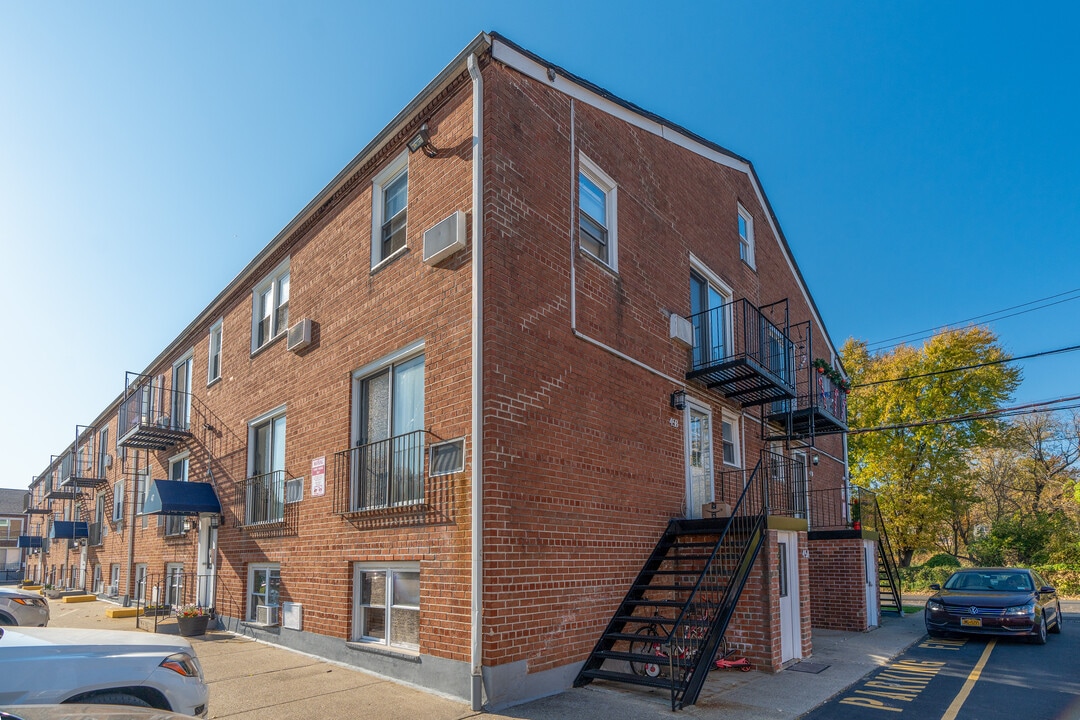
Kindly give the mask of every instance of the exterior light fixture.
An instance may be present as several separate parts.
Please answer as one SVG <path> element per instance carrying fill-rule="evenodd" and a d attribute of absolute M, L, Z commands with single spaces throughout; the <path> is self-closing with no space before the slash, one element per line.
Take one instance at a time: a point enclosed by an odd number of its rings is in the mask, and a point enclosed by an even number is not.
<path fill-rule="evenodd" d="M 812 464 L 816 467 L 819 463 L 819 455 L 815 453 L 815 454 L 812 455 L 811 460 Z"/>
<path fill-rule="evenodd" d="M 185 517 L 183 521 L 183 531 L 186 532 L 190 531 L 192 527 L 192 522 L 190 517 Z"/>
<path fill-rule="evenodd" d="M 673 409 L 680 410 L 684 410 L 686 406 L 686 393 L 682 390 L 677 390 L 670 395 L 670 405 Z"/>
<path fill-rule="evenodd" d="M 418 131 L 409 141 L 407 146 L 411 154 L 422 149 L 430 157 L 435 157 L 438 151 L 431 143 L 427 122 L 421 125 Z"/>

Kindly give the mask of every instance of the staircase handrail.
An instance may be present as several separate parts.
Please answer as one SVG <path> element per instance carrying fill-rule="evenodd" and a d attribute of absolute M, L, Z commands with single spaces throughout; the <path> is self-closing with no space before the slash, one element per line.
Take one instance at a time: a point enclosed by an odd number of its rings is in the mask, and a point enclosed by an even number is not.
<path fill-rule="evenodd" d="M 895 557 L 893 553 L 879 505 L 875 500 L 875 511 L 878 528 L 879 541 L 885 551 L 881 553 L 883 557 L 888 581 L 896 599 L 898 612 L 903 613 L 901 594 L 901 583 L 895 562 Z"/>
<path fill-rule="evenodd" d="M 761 472 L 761 478 L 757 477 L 762 465 L 760 458 L 730 514 L 730 521 L 723 530 L 686 601 L 663 641 L 671 648 L 674 639 L 685 637 L 689 613 L 700 608 L 707 608 L 707 631 L 694 659 L 693 667 L 681 678 L 674 672 L 670 672 L 672 707 L 674 711 L 679 700 L 682 705 L 695 702 L 706 674 L 704 667 L 712 660 L 725 627 L 720 627 L 725 616 L 724 609 L 729 607 L 733 595 L 738 598 L 760 544 L 749 541 L 743 549 L 731 578 L 717 602 L 700 601 L 701 587 L 707 578 L 735 520 L 750 502 L 752 487 L 761 490 L 761 512 L 756 521 L 749 529 L 749 539 L 757 538 L 763 530 L 767 516 L 767 501 L 766 474 Z M 675 653 L 669 651 L 669 658 L 673 658 Z M 748 511 L 744 517 L 753 517 Z M 677 698 L 681 688 L 682 699 Z M 737 594 L 735 585 L 739 586 Z"/>

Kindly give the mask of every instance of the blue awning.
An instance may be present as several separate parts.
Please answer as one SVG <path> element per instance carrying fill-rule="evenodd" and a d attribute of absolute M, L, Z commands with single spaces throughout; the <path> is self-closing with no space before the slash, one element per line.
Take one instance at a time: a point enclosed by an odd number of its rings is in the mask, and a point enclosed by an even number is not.
<path fill-rule="evenodd" d="M 208 483 L 162 480 L 151 481 L 143 507 L 143 514 L 176 515 L 191 515 L 203 513 L 221 514 L 220 503 L 212 485 Z"/>
<path fill-rule="evenodd" d="M 89 538 L 88 523 L 83 521 L 54 521 L 52 524 L 49 537 L 55 539 L 66 539 Z"/>
<path fill-rule="evenodd" d="M 42 536 L 19 535 L 18 538 L 17 547 L 22 548 L 38 548 L 42 547 Z"/>

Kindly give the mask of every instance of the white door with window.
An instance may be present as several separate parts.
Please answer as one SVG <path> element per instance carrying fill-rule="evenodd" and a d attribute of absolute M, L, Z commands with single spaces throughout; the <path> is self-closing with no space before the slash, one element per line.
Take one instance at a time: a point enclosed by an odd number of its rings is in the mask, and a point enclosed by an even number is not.
<path fill-rule="evenodd" d="M 187 430 L 190 425 L 191 395 L 191 380 L 192 358 L 190 352 L 187 357 L 176 363 L 173 367 L 173 377 L 171 410 L 173 422 L 172 427 L 176 429 Z"/>
<path fill-rule="evenodd" d="M 778 580 L 781 645 L 781 663 L 802 657 L 801 620 L 799 589 L 798 534 L 790 531 L 777 531 L 778 555 Z"/>
<path fill-rule="evenodd" d="M 284 518 L 284 502 L 286 415 L 283 413 L 252 426 L 252 480 L 247 487 L 247 509 L 246 514 L 247 524 L 255 524 L 273 522 L 281 522 Z"/>
<path fill-rule="evenodd" d="M 687 406 L 685 439 L 687 463 L 687 505 L 686 518 L 702 518 L 702 505 L 715 501 L 713 473 L 712 430 L 711 411 L 706 407 L 688 400 Z"/>
<path fill-rule="evenodd" d="M 809 520 L 808 513 L 808 478 L 807 453 L 803 451 L 793 451 L 792 455 L 793 463 L 792 471 L 793 479 L 791 490 L 794 494 L 793 501 L 793 517 Z"/>
<path fill-rule="evenodd" d="M 863 540 L 864 548 L 865 585 L 867 612 L 867 627 L 874 627 L 879 624 L 878 609 L 878 596 L 879 592 L 878 583 L 877 548 L 874 540 Z"/>

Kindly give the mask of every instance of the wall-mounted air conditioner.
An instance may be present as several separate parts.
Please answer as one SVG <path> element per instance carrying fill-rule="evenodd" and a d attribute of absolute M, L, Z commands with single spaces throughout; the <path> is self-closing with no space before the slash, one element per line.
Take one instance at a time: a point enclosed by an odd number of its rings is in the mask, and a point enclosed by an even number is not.
<path fill-rule="evenodd" d="M 112 467 L 114 461 L 113 459 L 113 455 L 107 453 L 104 457 L 104 466 L 107 470 Z"/>
<path fill-rule="evenodd" d="M 309 346 L 311 342 L 312 330 L 312 321 L 306 318 L 289 328 L 287 338 L 287 351 L 296 352 Z"/>
<path fill-rule="evenodd" d="M 466 246 L 465 233 L 465 213 L 461 211 L 456 212 L 424 232 L 423 260 L 426 264 L 435 265 Z"/>
<path fill-rule="evenodd" d="M 670 337 L 677 342 L 689 348 L 693 348 L 693 326 L 690 320 L 673 313 L 670 316 Z"/>
<path fill-rule="evenodd" d="M 269 626 L 277 626 L 279 623 L 279 607 L 276 605 L 257 605 L 256 620 L 257 624 Z"/>
<path fill-rule="evenodd" d="M 296 630 L 302 630 L 302 607 L 300 603 L 288 602 L 281 602 L 282 612 L 282 624 L 284 628 Z"/>
<path fill-rule="evenodd" d="M 105 586 L 105 590 L 104 594 L 109 597 L 114 597 L 118 595 L 118 586 L 114 584 Z"/>

